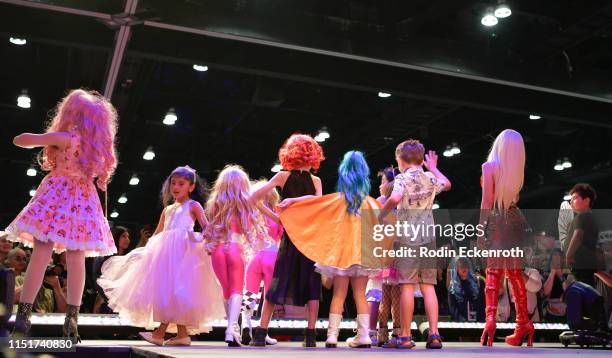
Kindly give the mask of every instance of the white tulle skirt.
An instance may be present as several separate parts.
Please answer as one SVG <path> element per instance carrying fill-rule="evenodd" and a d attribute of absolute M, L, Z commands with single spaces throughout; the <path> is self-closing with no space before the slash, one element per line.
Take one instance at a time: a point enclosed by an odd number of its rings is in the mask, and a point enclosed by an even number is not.
<path fill-rule="evenodd" d="M 102 275 L 97 282 L 103 289 L 109 301 L 109 306 L 123 318 L 129 321 L 131 325 L 151 329 L 156 327 L 162 322 L 170 324 L 168 332 L 175 332 L 177 324 L 187 326 L 190 335 L 210 331 L 214 320 L 222 320 L 225 316 L 221 288 L 214 274 L 210 258 L 201 242 L 197 243 L 188 239 L 188 230 L 166 230 L 150 238 L 146 246 L 135 250 L 124 256 L 115 256 L 108 259 L 102 266 Z"/>

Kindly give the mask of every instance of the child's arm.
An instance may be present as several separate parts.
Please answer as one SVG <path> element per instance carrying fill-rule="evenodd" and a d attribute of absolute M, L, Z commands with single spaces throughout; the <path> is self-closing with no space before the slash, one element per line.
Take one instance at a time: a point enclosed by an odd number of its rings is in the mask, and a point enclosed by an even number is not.
<path fill-rule="evenodd" d="M 53 146 L 58 148 L 63 149 L 69 146 L 70 142 L 70 135 L 65 132 L 49 132 L 51 133 L 37 134 L 27 133 L 23 133 L 13 138 L 13 144 L 23 148 L 31 148 L 49 146 Z"/>
<path fill-rule="evenodd" d="M 262 201 L 258 201 L 257 203 L 256 201 L 256 205 L 261 212 L 265 215 L 273 220 L 277 223 L 280 223 L 280 219 L 276 213 L 265 205 L 260 202 Z"/>
<path fill-rule="evenodd" d="M 312 175 L 313 183 L 315 187 L 315 195 L 306 195 L 298 197 L 285 199 L 277 206 L 281 209 L 284 209 L 291 205 L 296 203 L 302 201 L 313 198 L 322 196 L 322 185 L 321 180 L 319 177 Z"/>
<path fill-rule="evenodd" d="M 198 222 L 203 232 L 206 227 L 207 227 L 208 223 L 208 221 L 205 215 L 204 209 L 200 203 L 196 201 L 192 201 L 190 204 L 190 212 L 192 215 Z"/>
<path fill-rule="evenodd" d="M 158 223 L 158 225 L 153 235 L 156 235 L 164 230 L 165 214 L 165 209 L 164 209 L 161 214 L 160 219 Z"/>
<path fill-rule="evenodd" d="M 427 169 L 440 181 L 443 183 L 442 191 L 447 191 L 451 189 L 451 184 L 450 180 L 439 171 L 437 167 L 437 163 L 438 157 L 435 151 L 430 150 L 428 154 L 425 155 L 425 159 L 424 164 Z"/>
<path fill-rule="evenodd" d="M 265 195 L 267 193 L 271 190 L 278 186 L 283 187 L 290 172 L 282 171 L 274 175 L 266 184 L 262 186 L 251 194 L 251 199 L 253 202 L 257 202 L 261 200 Z"/>
<path fill-rule="evenodd" d="M 393 192 L 386 201 L 378 216 L 378 220 L 382 223 L 384 219 L 389 213 L 392 210 L 397 206 L 401 199 L 402 195 L 397 192 Z"/>

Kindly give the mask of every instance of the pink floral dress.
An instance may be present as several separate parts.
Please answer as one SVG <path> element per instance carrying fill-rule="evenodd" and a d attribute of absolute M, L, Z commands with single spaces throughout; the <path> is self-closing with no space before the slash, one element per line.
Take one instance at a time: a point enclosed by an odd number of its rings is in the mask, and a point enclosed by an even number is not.
<path fill-rule="evenodd" d="M 29 247 L 33 246 L 34 240 L 54 243 L 54 251 L 60 253 L 66 250 L 76 250 L 85 251 L 86 256 L 107 256 L 116 253 L 116 247 L 107 221 L 103 213 L 99 197 L 92 178 L 81 172 L 79 164 L 79 157 L 81 140 L 79 134 L 74 130 L 70 132 L 71 138 L 69 146 L 62 150 L 55 150 L 55 162 L 54 168 L 42 181 L 33 197 L 27 205 L 18 215 L 5 231 L 9 234 L 8 239 L 12 241 L 18 241 Z"/>

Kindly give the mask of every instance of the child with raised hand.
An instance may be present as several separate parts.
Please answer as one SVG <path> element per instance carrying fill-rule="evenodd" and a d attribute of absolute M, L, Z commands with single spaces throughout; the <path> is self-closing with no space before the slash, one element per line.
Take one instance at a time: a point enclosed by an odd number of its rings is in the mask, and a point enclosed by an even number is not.
<path fill-rule="evenodd" d="M 434 225 L 432 210 L 435 196 L 442 191 L 450 190 L 451 183 L 437 168 L 437 155 L 433 150 L 426 154 L 424 147 L 418 140 L 411 139 L 400 143 L 396 149 L 396 160 L 400 169 L 401 173 L 395 177 L 393 190 L 391 195 L 386 201 L 384 206 L 379 215 L 380 222 L 397 206 L 397 221 L 406 222 L 416 228 L 420 225 Z M 415 285 L 418 284 L 423 295 L 425 303 L 425 308 L 429 323 L 429 335 L 427 339 L 426 348 L 442 348 L 442 341 L 438 331 L 438 303 L 434 285 L 437 280 L 437 270 L 435 258 L 419 256 L 421 246 L 430 250 L 435 249 L 436 240 L 435 235 L 426 230 L 411 236 L 397 236 L 395 245 L 400 249 L 404 248 L 416 250 L 416 257 L 404 257 L 395 259 L 394 264 L 397 274 L 397 280 L 401 287 L 400 309 L 401 323 L 401 334 L 396 342 L 392 342 L 382 347 L 408 349 L 415 346 L 411 336 L 411 326 L 414 308 L 414 295 Z M 427 168 L 429 172 L 423 171 L 423 166 Z"/>

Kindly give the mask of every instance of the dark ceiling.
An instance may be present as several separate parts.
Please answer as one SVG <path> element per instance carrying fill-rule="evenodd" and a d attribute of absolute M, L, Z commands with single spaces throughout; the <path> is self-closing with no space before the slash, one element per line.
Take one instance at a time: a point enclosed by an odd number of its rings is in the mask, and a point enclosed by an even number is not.
<path fill-rule="evenodd" d="M 24 131 L 41 131 L 51 109 L 69 88 L 86 87 L 103 91 L 107 84 L 120 23 L 129 22 L 131 31 L 111 97 L 120 114 L 118 145 L 120 164 L 109 190 L 109 209 L 118 211 L 116 222 L 131 225 L 156 222 L 160 209 L 158 194 L 163 179 L 175 166 L 189 164 L 210 182 L 226 163 L 241 163 L 254 178 L 270 176 L 278 148 L 291 132 L 315 133 L 326 126 L 332 137 L 323 144 L 327 159 L 320 170 L 325 192 L 333 192 L 337 165 L 342 154 L 349 149 L 364 150 L 373 172 L 393 162 L 394 145 L 411 136 L 440 153 L 455 141 L 463 152 L 456 157 L 440 159 L 440 168 L 453 182 L 453 191 L 439 197 L 441 208 L 474 208 L 480 203 L 479 169 L 493 137 L 504 128 L 518 129 L 526 139 L 528 165 L 521 206 L 529 208 L 556 208 L 565 192 L 577 181 L 591 182 L 599 192 L 598 208 L 610 207 L 612 121 L 612 3 L 605 1 L 510 1 L 513 15 L 489 30 L 479 24 L 483 11 L 495 1 L 295 1 L 265 0 L 199 1 L 138 1 L 134 15 L 124 15 L 125 1 L 0 1 L 0 83 L 0 115 L 5 125 L 0 137 L 4 189 L 0 212 L 0 225 L 6 225 L 29 199 L 28 191 L 39 183 L 43 174 L 33 178 L 25 175 L 36 154 L 11 145 L 12 136 Z M 32 100 L 32 109 L 17 108 L 16 97 L 26 88 Z M 179 119 L 172 128 L 161 123 L 168 108 L 175 108 Z M 557 160 L 567 157 L 574 163 L 571 169 L 559 172 L 552 169 Z M 153 161 L 144 161 L 141 156 L 150 145 L 157 155 Z M 26 46 L 16 46 L 7 41 L 10 36 L 27 38 Z M 208 64 L 208 72 L 194 72 L 193 63 Z M 127 184 L 134 173 L 141 177 L 138 187 Z M 378 98 L 379 89 L 394 94 L 389 98 Z M 126 204 L 116 203 L 122 192 L 129 198 Z M 528 119 L 529 112 L 543 115 L 538 121 Z M 60 12 L 65 9 L 82 10 L 79 14 Z"/>

